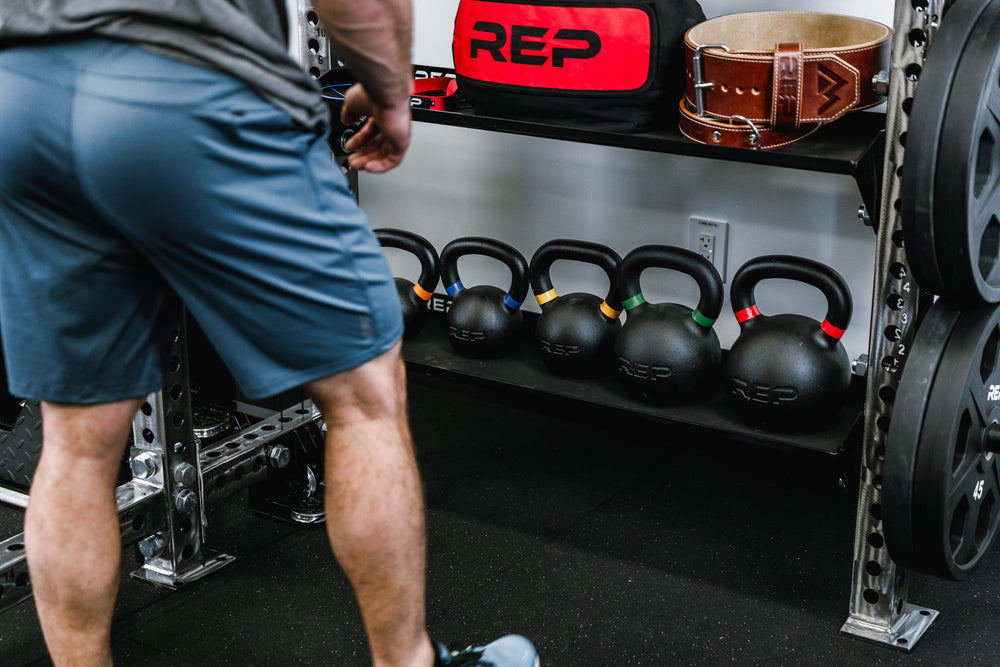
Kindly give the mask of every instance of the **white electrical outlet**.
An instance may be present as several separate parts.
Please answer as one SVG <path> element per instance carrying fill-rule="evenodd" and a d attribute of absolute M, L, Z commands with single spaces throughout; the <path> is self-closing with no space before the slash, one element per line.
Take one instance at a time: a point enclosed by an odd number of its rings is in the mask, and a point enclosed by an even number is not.
<path fill-rule="evenodd" d="M 728 251 L 728 231 L 729 227 L 727 222 L 707 219 L 698 217 L 691 217 L 689 248 L 707 259 L 715 266 L 723 280 L 726 281 L 726 263 Z"/>

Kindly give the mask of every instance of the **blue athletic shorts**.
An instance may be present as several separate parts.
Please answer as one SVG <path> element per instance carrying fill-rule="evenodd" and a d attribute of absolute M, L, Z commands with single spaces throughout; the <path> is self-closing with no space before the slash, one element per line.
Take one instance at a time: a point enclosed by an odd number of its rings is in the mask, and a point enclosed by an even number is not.
<path fill-rule="evenodd" d="M 260 398 L 357 366 L 390 349 L 402 336 L 402 320 L 394 282 L 380 245 L 331 156 L 324 129 L 304 128 L 233 78 L 110 40 L 85 39 L 0 49 L 0 327 L 12 395 L 64 403 L 96 403 L 141 396 L 162 388 L 166 348 L 176 326 L 179 298 L 206 333 L 248 398 Z"/>

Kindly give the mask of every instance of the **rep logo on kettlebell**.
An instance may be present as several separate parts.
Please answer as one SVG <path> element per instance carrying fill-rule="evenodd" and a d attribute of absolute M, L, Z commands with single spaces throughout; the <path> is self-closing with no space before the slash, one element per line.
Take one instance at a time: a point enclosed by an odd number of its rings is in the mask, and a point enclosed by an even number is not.
<path fill-rule="evenodd" d="M 515 248 L 503 242 L 483 237 L 462 237 L 447 244 L 441 251 L 441 278 L 452 301 L 446 317 L 449 342 L 458 354 L 474 358 L 497 358 L 509 354 L 517 345 L 522 329 L 522 315 L 520 308 L 528 290 L 527 261 Z M 510 289 L 506 291 L 492 285 L 479 285 L 467 288 L 461 282 L 458 271 L 458 260 L 465 255 L 484 255 L 500 261 L 510 269 L 511 275 Z"/>
<path fill-rule="evenodd" d="M 840 341 L 853 314 L 850 290 L 843 278 L 831 268 L 813 260 L 793 256 L 771 255 L 750 260 L 739 269 L 733 278 L 730 293 L 733 310 L 740 325 L 740 334 L 726 357 L 724 372 L 730 402 L 742 420 L 754 427 L 777 431 L 813 430 L 822 427 L 835 414 L 849 387 L 851 367 L 847 352 Z M 754 290 L 761 281 L 772 278 L 788 279 L 814 286 L 826 297 L 828 308 L 823 323 L 799 314 L 763 315 L 757 307 Z"/>
<path fill-rule="evenodd" d="M 638 400 L 661 404 L 681 404 L 703 399 L 711 390 L 721 363 L 721 347 L 713 326 L 722 309 L 724 296 L 722 280 L 717 270 L 708 260 L 689 250 L 663 245 L 648 245 L 635 248 L 622 260 L 617 283 L 627 317 L 615 345 L 616 366 L 618 375 L 627 393 Z M 640 273 L 654 267 L 676 270 L 693 278 L 700 289 L 700 297 L 696 309 L 673 303 L 648 303 L 640 287 Z"/>

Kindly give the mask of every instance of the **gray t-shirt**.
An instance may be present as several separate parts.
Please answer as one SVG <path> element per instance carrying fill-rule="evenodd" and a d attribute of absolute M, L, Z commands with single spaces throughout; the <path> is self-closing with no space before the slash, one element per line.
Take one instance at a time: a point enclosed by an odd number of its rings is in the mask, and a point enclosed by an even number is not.
<path fill-rule="evenodd" d="M 215 69 L 245 82 L 264 99 L 287 112 L 298 122 L 311 127 L 328 118 L 329 112 L 320 95 L 318 84 L 287 52 L 287 16 L 283 0 L 0 0 L 0 47 L 12 41 L 78 34 L 92 34 L 131 42 L 158 53 Z"/>

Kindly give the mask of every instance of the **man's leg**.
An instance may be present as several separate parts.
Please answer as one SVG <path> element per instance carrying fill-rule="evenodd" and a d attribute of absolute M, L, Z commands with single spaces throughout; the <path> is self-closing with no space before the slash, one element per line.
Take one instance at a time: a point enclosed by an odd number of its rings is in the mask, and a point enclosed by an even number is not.
<path fill-rule="evenodd" d="M 392 350 L 353 370 L 310 383 L 305 387 L 322 414 L 328 429 L 326 448 L 326 525 L 334 554 L 352 584 L 360 606 L 376 667 L 427 667 L 433 663 L 433 652 L 425 625 L 425 587 L 426 537 L 422 490 L 407 422 L 405 388 L 405 372 L 398 343 Z"/>
<path fill-rule="evenodd" d="M 120 577 L 121 539 L 114 489 L 132 418 L 141 403 L 141 398 L 99 405 L 81 406 L 42 403 L 44 446 L 32 483 L 25 521 L 26 552 L 36 605 L 49 652 L 56 665 L 111 666 L 110 639 L 112 615 Z"/>

